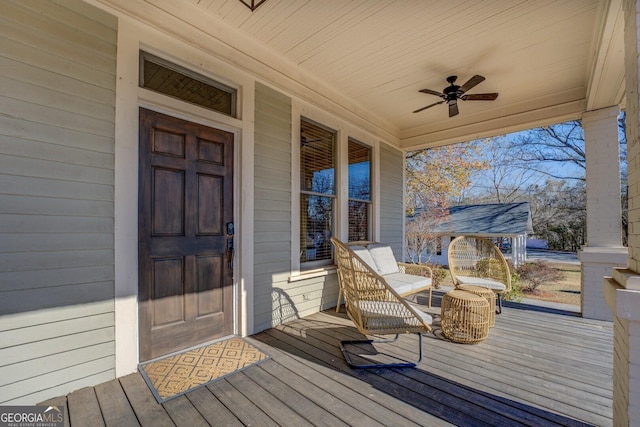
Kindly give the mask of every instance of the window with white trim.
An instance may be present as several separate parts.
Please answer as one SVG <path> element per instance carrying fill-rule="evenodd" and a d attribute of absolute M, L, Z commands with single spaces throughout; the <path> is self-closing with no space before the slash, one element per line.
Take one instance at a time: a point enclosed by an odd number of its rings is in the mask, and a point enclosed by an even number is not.
<path fill-rule="evenodd" d="M 236 118 L 237 90 L 180 66 L 140 50 L 140 63 L 139 86 L 165 95 Z"/>
<path fill-rule="evenodd" d="M 350 138 L 348 142 L 348 180 L 349 184 L 348 193 L 348 240 L 352 241 L 371 240 L 371 214 L 372 210 L 371 193 L 371 163 L 372 149 L 369 147 Z"/>
<path fill-rule="evenodd" d="M 332 249 L 330 239 L 334 234 L 336 201 L 336 132 L 302 117 L 300 127 L 301 131 L 300 142 L 300 267 L 305 269 L 332 264 Z"/>

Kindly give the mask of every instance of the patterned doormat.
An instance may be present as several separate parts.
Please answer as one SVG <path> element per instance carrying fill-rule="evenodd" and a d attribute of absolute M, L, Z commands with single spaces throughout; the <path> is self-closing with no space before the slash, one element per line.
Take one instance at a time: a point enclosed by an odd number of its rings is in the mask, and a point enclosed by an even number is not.
<path fill-rule="evenodd" d="M 162 403 L 200 387 L 267 360 L 270 356 L 258 349 L 241 338 L 235 337 L 153 361 L 141 364 L 139 368 L 142 375 L 159 403 Z"/>

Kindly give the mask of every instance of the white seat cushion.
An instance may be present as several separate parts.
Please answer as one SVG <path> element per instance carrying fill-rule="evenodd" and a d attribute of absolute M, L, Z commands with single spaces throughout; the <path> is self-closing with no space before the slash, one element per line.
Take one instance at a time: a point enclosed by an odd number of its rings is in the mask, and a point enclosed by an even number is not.
<path fill-rule="evenodd" d="M 376 272 L 378 271 L 376 264 L 373 259 L 369 251 L 365 247 L 357 245 L 353 245 L 348 248 L 353 251 L 358 257 L 360 257 L 363 262 Z"/>
<path fill-rule="evenodd" d="M 419 276 L 402 273 L 393 273 L 383 276 L 386 281 L 394 290 L 400 294 L 410 293 L 419 289 L 430 286 L 432 282 L 430 278 Z"/>
<path fill-rule="evenodd" d="M 378 274 L 385 275 L 399 272 L 399 268 L 391 247 L 385 244 L 377 243 L 366 246 L 377 268 Z"/>
<path fill-rule="evenodd" d="M 433 320 L 431 315 L 420 310 L 414 308 L 415 310 L 420 317 L 426 324 L 431 325 Z"/>
<path fill-rule="evenodd" d="M 382 302 L 360 301 L 359 304 L 361 314 L 367 318 L 367 326 L 372 329 L 397 325 L 397 319 L 387 314 L 399 309 L 393 307 L 401 304 L 397 302 Z M 433 320 L 430 315 L 414 307 L 414 309 L 420 317 L 426 324 L 431 325 Z"/>
<path fill-rule="evenodd" d="M 412 292 L 413 288 L 411 283 L 404 282 L 399 280 L 395 280 L 385 275 L 385 280 L 394 291 L 401 295 L 407 294 Z M 400 274 L 399 272 L 395 274 Z"/>
<path fill-rule="evenodd" d="M 474 277 L 464 276 L 456 276 L 457 280 L 464 285 L 475 285 L 487 288 L 498 292 L 506 290 L 506 285 L 497 281 L 490 279 Z"/>

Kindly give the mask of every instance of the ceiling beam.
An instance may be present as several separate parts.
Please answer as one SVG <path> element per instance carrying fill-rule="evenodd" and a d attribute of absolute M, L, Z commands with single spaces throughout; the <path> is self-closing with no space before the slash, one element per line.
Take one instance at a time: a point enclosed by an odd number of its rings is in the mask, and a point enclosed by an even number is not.
<path fill-rule="evenodd" d="M 447 145 L 455 143 L 496 136 L 561 122 L 580 118 L 586 107 L 586 100 L 576 100 L 566 103 L 524 112 L 517 113 L 496 118 L 445 129 L 435 130 L 431 132 L 404 138 L 400 142 L 402 150 L 410 151 Z"/>
<path fill-rule="evenodd" d="M 587 110 L 594 110 L 611 106 L 621 104 L 624 96 L 624 13 L 621 0 L 612 0 L 602 6 L 607 9 L 602 13 L 603 19 L 600 25 L 601 30 L 596 32 L 593 44 L 594 60 L 588 77 L 587 100 Z"/>

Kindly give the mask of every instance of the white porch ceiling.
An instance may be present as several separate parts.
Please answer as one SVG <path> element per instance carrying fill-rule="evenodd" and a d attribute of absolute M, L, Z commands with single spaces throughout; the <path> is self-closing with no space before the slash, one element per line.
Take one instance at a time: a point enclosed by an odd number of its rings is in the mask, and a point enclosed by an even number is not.
<path fill-rule="evenodd" d="M 215 22 L 222 21 L 282 60 L 281 70 L 311 76 L 352 102 L 354 111 L 363 111 L 387 132 L 397 137 L 405 149 L 431 146 L 501 133 L 579 117 L 582 111 L 616 105 L 622 101 L 624 84 L 623 63 L 623 18 L 620 0 L 395 0 L 268 0 L 253 12 L 238 0 L 188 0 Z M 456 74 L 460 85 L 476 73 L 487 79 L 467 93 L 500 92 L 497 101 L 459 101 L 459 116 L 449 118 L 446 103 L 418 113 L 411 111 L 440 100 L 434 96 L 417 92 L 424 87 L 440 91 L 447 85 L 445 77 Z"/>

